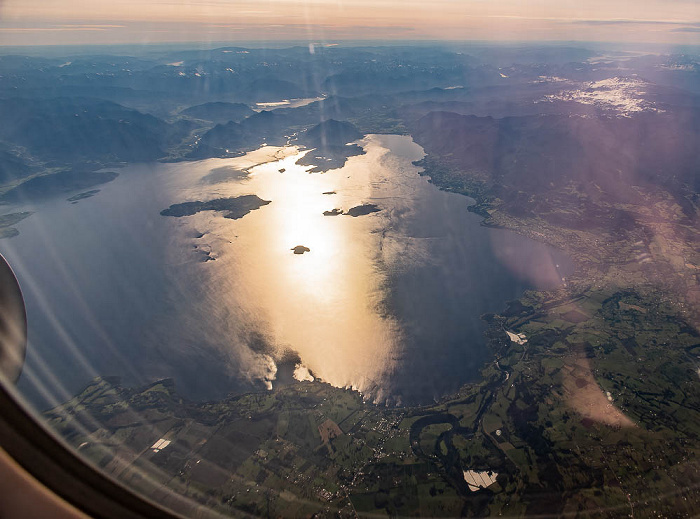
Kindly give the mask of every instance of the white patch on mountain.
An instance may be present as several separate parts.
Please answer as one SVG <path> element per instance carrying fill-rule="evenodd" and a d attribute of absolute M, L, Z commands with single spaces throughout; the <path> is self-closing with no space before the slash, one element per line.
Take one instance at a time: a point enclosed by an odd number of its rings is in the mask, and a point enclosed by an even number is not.
<path fill-rule="evenodd" d="M 618 115 L 628 117 L 634 113 L 654 111 L 661 111 L 656 107 L 654 102 L 645 98 L 650 84 L 637 78 L 613 77 L 599 81 L 579 83 L 579 88 L 566 90 L 545 96 L 546 101 L 571 101 L 595 106 L 616 112 Z"/>

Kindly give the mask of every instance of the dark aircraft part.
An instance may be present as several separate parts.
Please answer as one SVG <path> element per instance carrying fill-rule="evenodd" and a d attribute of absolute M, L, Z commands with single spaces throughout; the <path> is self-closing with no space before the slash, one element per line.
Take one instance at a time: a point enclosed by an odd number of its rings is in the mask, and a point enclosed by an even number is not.
<path fill-rule="evenodd" d="M 107 519 L 127 518 L 146 519 L 174 519 L 178 516 L 156 504 L 140 497 L 86 463 L 63 442 L 36 420 L 36 416 L 28 412 L 23 402 L 17 398 L 16 390 L 13 386 L 21 374 L 26 352 L 27 338 L 27 318 L 21 289 L 14 273 L 4 257 L 0 254 L 0 449 L 5 451 L 44 486 L 92 517 Z"/>
<path fill-rule="evenodd" d="M 20 287 L 15 275 L 5 258 L 0 255 L 0 374 L 12 382 L 16 382 L 21 374 L 26 352 L 27 338 L 27 321 L 24 301 Z"/>

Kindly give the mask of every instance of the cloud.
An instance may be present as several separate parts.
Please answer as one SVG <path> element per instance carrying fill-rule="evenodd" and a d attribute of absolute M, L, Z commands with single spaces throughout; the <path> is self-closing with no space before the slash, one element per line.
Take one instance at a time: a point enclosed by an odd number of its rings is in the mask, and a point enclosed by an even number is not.
<path fill-rule="evenodd" d="M 94 27 L 26 27 L 6 27 L 4 28 L 0 28 L 0 32 L 57 32 L 80 31 L 104 31 L 109 29 Z"/>
<path fill-rule="evenodd" d="M 0 32 L 55 32 L 78 31 L 105 31 L 120 28 L 125 28 L 125 25 L 103 24 L 61 24 L 42 27 L 0 27 Z"/>
<path fill-rule="evenodd" d="M 106 28 L 104 29 L 113 28 L 124 28 L 126 25 L 102 24 L 60 24 L 53 27 L 66 28 Z"/>
<path fill-rule="evenodd" d="M 670 32 L 685 33 L 700 33 L 700 26 L 691 26 L 689 27 L 683 27 L 674 29 Z"/>
<path fill-rule="evenodd" d="M 378 25 L 377 26 L 365 25 L 347 25 L 328 23 L 292 23 L 276 24 L 226 23 L 227 24 L 218 23 L 214 24 L 206 23 L 201 23 L 200 26 L 207 28 L 227 28 L 250 29 L 283 28 L 290 30 L 306 30 L 311 28 L 320 29 L 351 31 L 361 32 L 366 31 L 383 31 L 406 32 L 416 31 L 416 27 L 404 26 Z"/>
<path fill-rule="evenodd" d="M 675 21 L 673 20 L 649 20 L 627 19 L 592 19 L 588 20 L 572 20 L 572 22 L 578 24 L 599 26 L 602 25 L 654 25 L 658 26 L 669 25 L 687 25 L 700 27 L 700 22 Z"/>
<path fill-rule="evenodd" d="M 700 21 L 696 22 L 685 20 L 662 20 L 640 19 L 623 19 L 619 18 L 601 19 L 570 18 L 564 17 L 541 17 L 513 15 L 486 15 L 485 18 L 492 18 L 531 21 L 550 22 L 591 26 L 611 26 L 634 25 L 671 26 L 681 26 L 700 27 Z"/>

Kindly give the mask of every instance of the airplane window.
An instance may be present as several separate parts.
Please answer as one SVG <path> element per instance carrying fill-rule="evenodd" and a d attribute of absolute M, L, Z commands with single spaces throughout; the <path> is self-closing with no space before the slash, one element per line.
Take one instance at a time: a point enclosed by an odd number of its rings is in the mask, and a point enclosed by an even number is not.
<path fill-rule="evenodd" d="M 518 516 L 692 517 L 700 514 L 700 15 L 695 1 L 631 3 L 490 2 L 242 1 L 71 3 L 8 0 L 0 5 L 0 255 L 0 445 L 42 483 L 94 517 L 237 517 Z"/>

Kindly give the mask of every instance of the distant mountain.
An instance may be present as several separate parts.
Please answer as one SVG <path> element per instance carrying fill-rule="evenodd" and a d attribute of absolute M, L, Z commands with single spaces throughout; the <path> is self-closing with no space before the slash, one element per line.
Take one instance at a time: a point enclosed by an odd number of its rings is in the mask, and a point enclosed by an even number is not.
<path fill-rule="evenodd" d="M 278 101 L 285 99 L 301 98 L 309 96 L 309 92 L 302 89 L 296 84 L 286 80 L 262 78 L 251 81 L 247 86 L 245 90 L 250 98 L 257 102 Z"/>
<path fill-rule="evenodd" d="M 678 114 L 644 113 L 630 117 L 593 118 L 564 115 L 509 117 L 498 119 L 455 114 L 446 112 L 433 112 L 420 119 L 412 129 L 414 137 L 429 152 L 444 157 L 489 182 L 512 185 L 529 192 L 561 186 L 573 180 L 595 184 L 609 193 L 615 186 L 655 180 L 662 181 L 674 178 L 689 182 L 696 180 L 700 156 L 696 143 L 700 141 L 700 128 L 696 122 L 699 114 L 684 117 Z"/>
<path fill-rule="evenodd" d="M 229 121 L 233 121 L 238 122 L 247 117 L 255 113 L 248 105 L 242 103 L 210 102 L 190 107 L 181 111 L 181 114 L 190 117 L 201 119 L 218 123 L 225 123 Z"/>
<path fill-rule="evenodd" d="M 225 124 L 219 124 L 204 134 L 193 151 L 187 157 L 191 159 L 232 156 L 257 147 L 264 143 L 280 145 L 286 144 L 288 139 L 303 120 L 291 111 L 280 113 L 276 111 L 260 111 L 238 123 L 231 121 Z M 346 144 L 361 138 L 363 134 L 351 123 L 331 119 L 320 123 L 301 133 L 297 139 L 298 143 L 316 149 L 314 153 L 301 160 L 300 164 L 315 165 L 318 172 L 342 166 L 349 156 L 361 154 L 362 150 L 357 146 L 346 146 Z"/>
<path fill-rule="evenodd" d="M 225 124 L 219 124 L 204 134 L 198 142 L 196 148 L 187 156 L 194 159 L 212 157 L 231 156 L 257 147 L 264 143 L 273 144 L 286 144 L 286 134 L 290 133 L 289 129 L 292 121 L 288 115 L 280 115 L 270 111 L 261 111 L 250 116 L 239 123 L 231 121 Z"/>
<path fill-rule="evenodd" d="M 306 145 L 320 148 L 324 148 L 330 146 L 341 146 L 359 139 L 363 137 L 362 133 L 352 124 L 346 121 L 338 121 L 334 119 L 330 119 L 320 123 L 299 135 L 298 140 Z"/>
<path fill-rule="evenodd" d="M 549 65 L 553 64 L 584 63 L 590 58 L 599 54 L 595 51 L 585 48 L 556 45 L 539 46 L 535 45 L 512 45 L 508 44 L 496 46 L 491 45 L 465 44 L 465 49 L 470 55 L 484 63 L 493 64 L 499 66 L 510 66 L 516 64 L 526 64 Z"/>
<path fill-rule="evenodd" d="M 590 203 L 599 205 L 641 203 L 637 186 L 647 187 L 662 186 L 676 196 L 681 206 L 687 207 L 686 193 L 700 190 L 700 149 L 696 146 L 700 140 L 699 113 L 693 110 L 682 113 L 642 113 L 629 117 L 594 118 L 564 115 L 509 117 L 498 119 L 443 112 L 430 113 L 413 124 L 411 130 L 414 139 L 428 154 L 425 164 L 431 166 L 427 172 L 440 184 L 458 189 L 475 181 L 486 187 L 492 195 L 505 202 L 513 214 L 547 214 L 574 190 Z M 596 210 L 589 208 L 587 214 L 594 214 Z"/>
<path fill-rule="evenodd" d="M 365 153 L 358 145 L 347 145 L 363 137 L 362 133 L 352 124 L 346 121 L 340 121 L 329 119 L 318 124 L 299 135 L 298 142 L 314 149 L 314 150 L 298 160 L 297 164 L 315 166 L 310 172 L 322 172 L 343 167 L 349 157 Z"/>
<path fill-rule="evenodd" d="M 218 124 L 213 128 L 208 131 L 201 137 L 196 146 L 187 156 L 189 159 L 196 159 L 236 155 L 248 146 L 249 138 L 241 127 L 239 123 L 231 121 L 225 124 Z"/>
<path fill-rule="evenodd" d="M 167 147 L 183 138 L 189 132 L 189 124 L 185 122 L 171 125 L 151 115 L 144 114 L 111 102 L 93 98 L 58 98 L 33 100 L 23 99 L 0 99 L 0 140 L 25 147 L 33 155 L 44 160 L 54 160 L 75 162 L 79 160 L 138 161 L 154 160 L 163 156 Z"/>
<path fill-rule="evenodd" d="M 403 66 L 399 63 L 393 63 L 389 66 L 371 65 L 363 64 L 349 67 L 336 74 L 331 75 L 323 82 L 323 91 L 331 92 L 335 95 L 346 96 L 393 94 L 416 91 L 425 91 L 436 88 L 474 87 L 498 84 L 502 79 L 497 68 L 490 65 L 485 65 L 474 67 L 457 62 L 445 67 L 437 67 L 427 64 Z"/>
<path fill-rule="evenodd" d="M 268 139 L 282 136 L 292 123 L 292 121 L 289 116 L 283 114 L 279 114 L 274 111 L 268 111 L 264 110 L 256 113 L 241 121 L 240 125 L 244 131 L 252 135 L 258 135 Z"/>
<path fill-rule="evenodd" d="M 292 125 L 307 127 L 329 119 L 344 120 L 352 119 L 361 114 L 367 113 L 376 108 L 377 105 L 376 98 L 360 98 L 356 99 L 331 96 L 311 103 L 307 105 L 294 108 L 279 108 L 273 111 L 277 114 L 289 116 Z"/>

